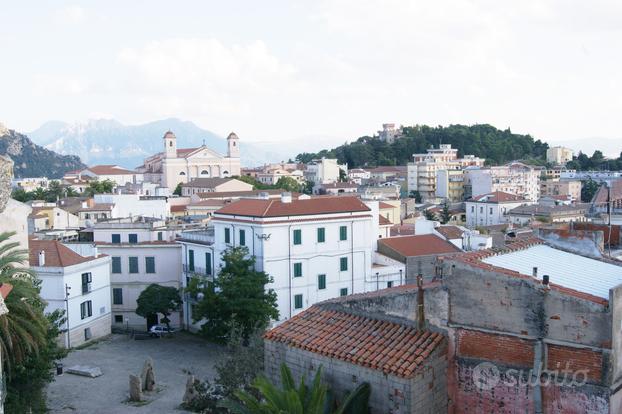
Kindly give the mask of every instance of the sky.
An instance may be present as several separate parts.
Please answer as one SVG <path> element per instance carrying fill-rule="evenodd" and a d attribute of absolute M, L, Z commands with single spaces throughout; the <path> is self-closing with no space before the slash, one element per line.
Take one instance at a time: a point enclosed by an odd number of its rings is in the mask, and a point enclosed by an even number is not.
<path fill-rule="evenodd" d="M 71 122 L 110 117 L 130 125 L 176 116 L 224 136 L 232 130 L 248 141 L 341 143 L 377 132 L 382 123 L 437 125 L 487 123 L 555 143 L 580 140 L 620 142 L 619 119 L 622 112 L 622 1 L 466 1 L 323 0 L 255 1 L 163 1 L 5 2 L 0 0 L 0 122 L 18 131 L 31 131 L 50 119 Z"/>

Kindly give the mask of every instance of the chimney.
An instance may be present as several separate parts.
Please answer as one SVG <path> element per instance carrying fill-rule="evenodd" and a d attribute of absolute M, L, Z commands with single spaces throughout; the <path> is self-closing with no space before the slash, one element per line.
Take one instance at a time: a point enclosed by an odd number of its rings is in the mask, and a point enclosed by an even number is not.
<path fill-rule="evenodd" d="M 537 278 L 538 276 L 538 267 L 533 267 L 533 269 L 532 274 L 534 278 Z"/>
<path fill-rule="evenodd" d="M 284 203 L 291 203 L 292 201 L 292 194 L 289 192 L 283 192 L 281 195 L 281 202 Z"/>
<path fill-rule="evenodd" d="M 543 275 L 542 282 L 543 285 L 547 287 L 549 287 L 549 275 Z"/>
<path fill-rule="evenodd" d="M 417 274 L 417 284 L 418 288 L 417 293 L 417 329 L 422 330 L 425 326 L 424 303 L 423 279 L 422 274 L 421 274 Z"/>
<path fill-rule="evenodd" d="M 39 267 L 41 267 L 45 266 L 45 251 L 43 250 L 41 250 L 38 255 L 38 263 Z"/>

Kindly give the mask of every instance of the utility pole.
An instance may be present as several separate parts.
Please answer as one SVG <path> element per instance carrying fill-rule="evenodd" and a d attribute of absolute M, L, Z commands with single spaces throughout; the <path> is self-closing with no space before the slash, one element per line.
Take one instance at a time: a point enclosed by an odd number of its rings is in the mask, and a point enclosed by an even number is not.
<path fill-rule="evenodd" d="M 65 284 L 65 295 L 66 315 L 66 326 L 67 334 L 66 332 L 67 338 L 67 349 L 71 348 L 70 344 L 70 340 L 69 319 L 69 298 L 70 294 L 69 292 L 71 288 L 68 284 Z"/>
<path fill-rule="evenodd" d="M 607 188 L 607 204 L 608 226 L 608 239 L 607 237 L 609 255 L 611 258 L 611 235 L 612 231 L 611 222 L 611 216 L 612 212 L 611 203 L 611 189 L 610 182 L 605 180 L 605 184 Z"/>

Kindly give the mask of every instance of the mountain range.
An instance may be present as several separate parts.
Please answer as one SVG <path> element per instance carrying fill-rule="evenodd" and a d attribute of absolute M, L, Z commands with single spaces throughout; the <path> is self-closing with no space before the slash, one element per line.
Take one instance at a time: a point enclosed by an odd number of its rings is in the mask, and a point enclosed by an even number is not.
<path fill-rule="evenodd" d="M 70 155 L 60 155 L 52 151 L 35 144 L 25 135 L 9 129 L 0 123 L 0 154 L 10 157 L 14 161 L 13 171 L 15 177 L 39 177 L 60 178 L 67 171 L 85 167 L 78 156 Z"/>
<path fill-rule="evenodd" d="M 191 122 L 174 118 L 170 118 L 138 125 L 125 125 L 118 121 L 110 119 L 100 119 L 69 124 L 61 121 L 50 121 L 28 134 L 34 142 L 60 154 L 73 154 L 79 156 L 87 165 L 104 164 L 117 164 L 127 168 L 135 168 L 143 163 L 144 158 L 162 151 L 162 137 L 166 131 L 171 130 L 177 136 L 178 148 L 187 148 L 200 146 L 204 143 L 210 148 L 222 154 L 226 154 L 226 139 L 213 132 L 201 128 Z M 246 142 L 242 135 L 240 148 L 242 165 L 251 166 L 288 159 L 291 154 L 278 147 Z"/>

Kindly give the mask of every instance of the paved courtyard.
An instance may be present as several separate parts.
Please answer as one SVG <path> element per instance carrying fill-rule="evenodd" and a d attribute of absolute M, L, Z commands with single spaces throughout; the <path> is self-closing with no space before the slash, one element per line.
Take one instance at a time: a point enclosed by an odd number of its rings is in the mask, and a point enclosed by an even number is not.
<path fill-rule="evenodd" d="M 56 376 L 54 381 L 48 387 L 48 407 L 52 413 L 157 413 L 186 412 L 179 408 L 185 389 L 188 371 L 201 379 L 215 376 L 214 365 L 222 353 L 221 348 L 189 334 L 181 332 L 170 338 L 142 340 L 133 340 L 124 335 L 113 335 L 107 339 L 84 349 L 72 351 L 63 362 L 66 368 L 75 365 L 89 365 L 99 367 L 104 375 L 96 378 L 88 378 L 65 373 L 61 376 Z M 129 373 L 140 375 L 144 361 L 149 356 L 154 362 L 157 387 L 157 392 L 147 396 L 148 403 L 139 406 L 127 402 L 129 394 Z"/>

